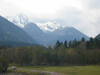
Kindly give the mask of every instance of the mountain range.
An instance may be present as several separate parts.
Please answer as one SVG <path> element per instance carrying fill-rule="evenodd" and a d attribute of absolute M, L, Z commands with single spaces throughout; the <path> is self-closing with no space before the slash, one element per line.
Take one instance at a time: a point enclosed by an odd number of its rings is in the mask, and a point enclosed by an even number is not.
<path fill-rule="evenodd" d="M 37 44 L 39 43 L 35 40 L 28 34 L 23 30 L 17 26 L 10 22 L 6 19 L 0 16 L 0 41 L 4 42 L 2 41 L 7 42 L 5 41 L 10 42 L 8 41 L 15 42 L 28 43 L 33 44 Z"/>
<path fill-rule="evenodd" d="M 38 27 L 46 33 L 55 31 L 55 30 L 59 28 L 63 28 L 65 26 L 62 26 L 58 23 L 55 21 L 51 21 L 53 22 L 49 21 L 45 23 L 36 23 Z"/>
<path fill-rule="evenodd" d="M 31 22 L 27 16 L 24 14 L 20 13 L 18 14 L 14 17 L 7 16 L 6 19 L 7 19 L 11 22 L 18 26 L 18 27 L 23 28 L 28 24 Z M 46 33 L 46 32 L 50 32 L 54 31 L 59 28 L 60 28 L 64 27 L 62 26 L 58 23 L 55 21 L 49 21 L 45 23 L 36 23 L 36 24 L 42 31 Z M 33 21 L 32 23 L 34 23 Z"/>
<path fill-rule="evenodd" d="M 79 40 L 81 40 L 82 36 L 83 37 L 87 40 L 90 38 L 84 34 L 76 29 L 72 27 L 66 27 L 62 26 L 58 23 L 54 21 L 55 22 L 49 22 L 51 21 L 44 23 L 36 23 L 36 24 L 32 22 L 30 22 L 27 16 L 22 14 L 19 14 L 13 18 L 11 22 L 15 24 L 20 27 L 26 32 L 33 38 L 38 42 L 41 44 L 45 45 L 46 46 L 50 44 L 53 45 L 55 44 L 57 40 L 64 42 L 66 39 L 68 41 L 76 39 Z M 10 19 L 8 18 L 7 18 L 8 20 Z"/>

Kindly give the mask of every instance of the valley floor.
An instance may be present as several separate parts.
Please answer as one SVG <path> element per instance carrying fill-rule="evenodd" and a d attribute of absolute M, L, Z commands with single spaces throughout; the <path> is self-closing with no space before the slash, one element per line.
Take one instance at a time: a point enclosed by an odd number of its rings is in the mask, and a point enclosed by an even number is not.
<path fill-rule="evenodd" d="M 100 75 L 100 66 L 65 66 L 67 67 L 63 66 L 58 66 L 60 67 L 56 66 L 37 66 L 37 68 L 35 68 L 32 66 L 17 66 L 17 69 L 20 70 L 24 70 L 32 72 L 42 73 L 46 73 L 46 75 L 50 75 L 48 74 L 53 75 Z"/>
<path fill-rule="evenodd" d="M 35 72 L 40 74 L 44 74 L 48 75 L 46 74 L 53 75 L 67 75 L 65 74 L 64 74 L 56 72 L 44 71 L 37 70 L 27 69 L 23 69 L 19 68 L 16 70 L 25 70 Z"/>

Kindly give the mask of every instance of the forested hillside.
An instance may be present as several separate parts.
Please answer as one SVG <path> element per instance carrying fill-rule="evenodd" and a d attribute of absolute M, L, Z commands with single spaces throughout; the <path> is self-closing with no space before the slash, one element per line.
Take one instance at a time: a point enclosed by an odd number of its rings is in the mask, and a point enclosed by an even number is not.
<path fill-rule="evenodd" d="M 0 41 L 0 45 L 4 45 L 16 48 L 16 47 L 23 46 L 27 47 L 31 45 L 34 46 L 38 45 L 37 44 L 33 44 L 29 43 L 20 42 L 8 41 Z"/>
<path fill-rule="evenodd" d="M 43 45 L 39 46 L 32 47 L 34 46 L 25 47 L 23 46 L 15 48 L 12 48 L 8 46 L 0 46 L 0 57 L 3 57 L 9 60 L 10 63 L 14 63 L 22 65 L 31 65 L 35 66 L 40 65 L 68 65 L 96 65 L 100 64 L 100 40 L 95 39 L 91 38 L 89 39 L 91 40 L 87 41 L 83 38 L 82 37 L 81 41 L 76 40 L 76 39 L 72 41 L 67 42 L 67 40 L 64 42 L 59 42 L 58 40 L 53 48 L 49 45 L 48 48 L 44 48 L 44 46 Z"/>
<path fill-rule="evenodd" d="M 9 41 L 18 42 L 31 43 L 37 44 L 39 43 L 35 40 L 23 30 L 12 23 L 10 22 L 6 19 L 0 16 L 0 41 Z"/>

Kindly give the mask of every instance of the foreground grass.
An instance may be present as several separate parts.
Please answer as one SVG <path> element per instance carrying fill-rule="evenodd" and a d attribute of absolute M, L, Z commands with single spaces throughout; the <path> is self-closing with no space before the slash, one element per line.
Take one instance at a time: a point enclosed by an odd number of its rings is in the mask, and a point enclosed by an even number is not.
<path fill-rule="evenodd" d="M 61 73 L 69 75 L 100 75 L 100 66 L 68 66 L 64 67 L 60 66 L 59 67 L 53 66 L 39 66 L 36 68 L 35 68 L 32 66 L 17 66 L 17 68 L 28 69 L 40 70 L 45 71 L 52 71 Z"/>

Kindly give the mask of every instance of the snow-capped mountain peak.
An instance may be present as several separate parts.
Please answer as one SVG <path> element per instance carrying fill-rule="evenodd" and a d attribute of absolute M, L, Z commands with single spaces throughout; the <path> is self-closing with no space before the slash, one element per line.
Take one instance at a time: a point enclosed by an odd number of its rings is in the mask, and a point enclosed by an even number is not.
<path fill-rule="evenodd" d="M 58 23 L 56 21 L 50 22 L 52 21 L 49 21 L 45 23 L 35 23 L 39 26 L 37 27 L 41 27 L 39 28 L 45 32 L 52 32 L 59 28 L 62 28 L 62 26 Z"/>
<path fill-rule="evenodd" d="M 61 28 L 65 28 L 57 22 L 55 21 L 48 21 L 44 23 L 36 23 L 37 26 L 43 31 L 47 33 L 47 32 L 51 32 L 56 31 L 54 30 Z M 24 14 L 21 13 L 21 14 L 16 15 L 14 18 L 10 17 L 6 17 L 7 19 L 16 25 L 22 28 L 23 28 L 31 22 L 32 21 L 29 21 L 28 17 Z"/>
<path fill-rule="evenodd" d="M 21 13 L 19 14 L 14 17 L 7 16 L 6 19 L 10 20 L 9 21 L 22 28 L 26 25 L 30 23 L 29 19 L 28 18 L 25 14 Z"/>
<path fill-rule="evenodd" d="M 30 23 L 30 22 L 27 16 L 26 15 L 21 13 L 21 14 L 16 15 L 13 19 L 13 23 L 19 26 L 19 27 L 23 27 L 29 23 Z"/>

